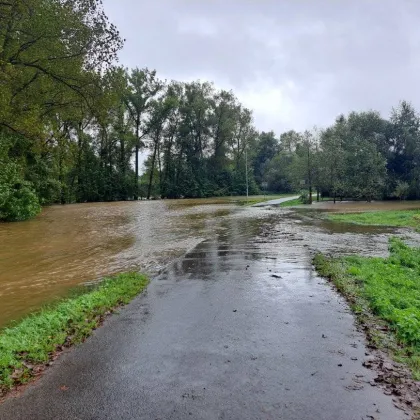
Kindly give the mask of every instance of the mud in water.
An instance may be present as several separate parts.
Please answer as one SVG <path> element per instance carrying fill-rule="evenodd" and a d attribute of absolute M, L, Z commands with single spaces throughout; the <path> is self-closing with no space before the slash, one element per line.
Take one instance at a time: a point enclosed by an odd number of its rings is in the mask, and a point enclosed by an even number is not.
<path fill-rule="evenodd" d="M 209 200 L 200 205 L 198 200 L 102 203 L 47 207 L 40 216 L 33 220 L 20 223 L 0 224 L 0 327 L 11 321 L 19 318 L 46 303 L 66 295 L 73 286 L 98 279 L 106 275 L 132 270 L 140 270 L 152 275 L 160 271 L 166 264 L 196 245 L 211 233 L 216 231 L 219 221 L 238 208 L 232 204 L 214 204 Z"/>
<path fill-rule="evenodd" d="M 355 328 L 354 319 L 347 305 L 312 268 L 312 255 L 318 251 L 336 254 L 361 252 L 365 255 L 386 254 L 389 233 L 379 230 L 336 232 L 317 219 L 293 210 L 270 208 L 221 208 L 217 206 L 180 206 L 172 202 L 173 207 L 162 214 L 168 218 L 176 211 L 175 220 L 189 220 L 181 225 L 167 222 L 173 242 L 178 234 L 206 238 L 156 276 L 145 294 L 113 317 L 84 345 L 67 354 L 32 388 L 17 401 L 10 400 L 0 407 L 0 418 L 20 420 L 31 418 L 75 418 L 214 419 L 271 419 L 286 418 L 291 420 L 380 418 L 384 420 L 402 420 L 406 417 L 403 410 L 397 410 L 391 397 L 382 393 L 375 370 L 364 367 L 366 360 L 377 360 L 366 347 L 364 334 Z M 159 246 L 165 249 L 166 243 L 156 243 L 155 259 L 159 257 Z M 156 207 L 166 203 L 147 203 Z M 132 253 L 129 247 L 124 253 Z"/>
<path fill-rule="evenodd" d="M 161 271 L 168 263 L 181 256 L 205 239 L 235 235 L 256 236 L 262 227 L 272 236 L 276 236 L 280 228 L 283 238 L 293 237 L 292 243 L 304 245 L 311 254 L 320 251 L 332 254 L 361 253 L 365 255 L 386 255 L 389 235 L 397 231 L 387 228 L 366 227 L 328 222 L 303 209 L 297 211 L 278 208 L 256 208 L 238 207 L 221 199 L 215 200 L 187 200 L 85 204 L 66 206 L 56 206 L 45 209 L 40 217 L 27 222 L 0 225 L 0 327 L 56 299 L 67 295 L 74 286 L 97 280 L 104 276 L 124 271 L 137 270 L 153 275 Z M 418 243 L 418 235 L 407 230 L 400 230 L 399 235 L 409 235 L 412 242 Z M 357 205 L 340 203 L 337 207 L 344 205 L 352 207 Z M 323 203 L 315 206 L 329 206 Z"/>

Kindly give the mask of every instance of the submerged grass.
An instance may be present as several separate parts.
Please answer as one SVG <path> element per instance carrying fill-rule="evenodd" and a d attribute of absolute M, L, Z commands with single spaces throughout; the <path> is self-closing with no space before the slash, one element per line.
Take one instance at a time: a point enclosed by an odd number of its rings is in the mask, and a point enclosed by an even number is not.
<path fill-rule="evenodd" d="M 395 210 L 393 211 L 379 211 L 356 213 L 345 213 L 329 214 L 327 219 L 337 222 L 351 223 L 363 225 L 393 226 L 398 227 L 413 227 L 417 229 L 420 228 L 420 210 Z"/>
<path fill-rule="evenodd" d="M 373 314 L 380 324 L 382 321 L 392 334 L 384 336 L 371 331 L 371 339 L 380 347 L 386 347 L 397 361 L 406 363 L 411 369 L 415 379 L 420 380 L 420 249 L 410 247 L 397 238 L 391 238 L 390 243 L 390 256 L 386 258 L 380 258 L 353 256 L 338 258 L 328 258 L 320 254 L 315 257 L 314 262 L 316 268 L 321 275 L 330 279 L 336 286 L 339 291 L 347 297 L 354 311 L 363 320 L 367 313 Z"/>
<path fill-rule="evenodd" d="M 127 303 L 142 291 L 148 285 L 148 279 L 144 276 L 137 273 L 127 273 L 104 279 L 101 283 L 89 291 L 74 297 L 61 301 L 34 314 L 29 316 L 14 326 L 4 329 L 0 333 L 0 396 L 4 394 L 14 386 L 28 382 L 33 377 L 37 375 L 44 365 L 54 358 L 55 353 L 60 351 L 67 347 L 84 341 L 101 323 L 106 315 L 110 313 L 116 308 Z"/>

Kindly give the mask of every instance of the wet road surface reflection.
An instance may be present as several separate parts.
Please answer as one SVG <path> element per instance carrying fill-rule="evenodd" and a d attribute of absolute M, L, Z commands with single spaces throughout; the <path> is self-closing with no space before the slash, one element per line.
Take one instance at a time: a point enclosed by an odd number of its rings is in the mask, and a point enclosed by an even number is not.
<path fill-rule="evenodd" d="M 286 209 L 265 209 L 237 207 L 222 200 L 175 200 L 166 201 L 84 204 L 46 208 L 40 217 L 27 222 L 0 225 L 0 327 L 56 299 L 67 295 L 73 287 L 115 273 L 132 270 L 142 271 L 154 276 L 171 262 L 203 241 L 208 241 L 202 246 L 210 248 L 206 252 L 229 256 L 229 265 L 235 260 L 230 258 L 235 251 L 240 257 L 246 249 L 230 250 L 223 244 L 215 245 L 210 239 L 217 237 L 229 244 L 229 238 L 235 238 L 235 243 L 261 243 L 260 253 L 269 252 L 264 245 L 280 234 L 282 239 L 288 238 L 294 244 L 303 243 L 312 253 L 319 251 L 334 253 L 362 252 L 369 255 L 382 255 L 386 253 L 388 236 L 393 233 L 392 229 L 332 223 L 305 215 L 305 210 L 295 213 Z M 218 269 L 202 261 L 202 271 Z M 259 256 L 250 250 L 249 258 Z M 189 264 L 189 256 L 181 264 Z M 223 257 L 216 264 L 224 264 Z M 235 268 L 227 266 L 222 269 L 230 270 Z"/>
<path fill-rule="evenodd" d="M 337 253 L 362 252 L 373 255 L 386 253 L 388 234 L 382 231 L 338 233 L 285 209 L 240 209 L 218 218 L 206 219 L 208 236 L 155 277 L 146 292 L 113 317 L 84 344 L 68 353 L 19 399 L 0 406 L 0 418 L 19 420 L 28 418 L 131 419 L 215 420 L 224 419 L 350 420 L 375 418 L 379 415 L 381 420 L 399 420 L 407 417 L 393 406 L 392 397 L 384 395 L 380 389 L 370 385 L 375 373 L 361 366 L 367 350 L 363 335 L 355 328 L 354 319 L 345 303 L 325 281 L 317 277 L 311 266 L 312 254 L 318 250 Z M 64 383 L 68 391 L 60 391 Z"/>

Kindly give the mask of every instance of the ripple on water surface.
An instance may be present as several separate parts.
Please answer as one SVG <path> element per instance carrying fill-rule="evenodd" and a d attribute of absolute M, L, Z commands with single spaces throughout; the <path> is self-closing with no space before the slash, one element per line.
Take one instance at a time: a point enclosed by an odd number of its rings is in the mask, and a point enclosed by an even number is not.
<path fill-rule="evenodd" d="M 212 241 L 199 251 L 222 258 L 227 253 L 250 253 L 251 258 L 283 258 L 284 263 L 299 269 L 311 270 L 311 256 L 318 251 L 336 254 L 361 253 L 368 255 L 386 255 L 389 235 L 396 233 L 392 229 L 361 227 L 345 224 L 335 224 L 282 208 L 251 208 L 237 207 L 220 200 L 176 200 L 166 201 L 103 203 L 51 207 L 44 210 L 41 216 L 27 222 L 0 225 L 0 326 L 20 317 L 57 297 L 65 296 L 72 287 L 115 273 L 132 270 L 143 271 L 153 276 L 169 263 L 204 240 Z M 417 234 L 410 233 L 413 240 L 419 242 Z"/>
<path fill-rule="evenodd" d="M 107 275 L 130 270 L 141 270 L 153 275 L 169 262 L 197 244 L 211 232 L 215 233 L 218 220 L 238 209 L 231 205 L 214 204 L 200 205 L 195 201 L 168 201 L 101 203 L 48 207 L 36 219 L 20 223 L 0 224 L 0 325 L 20 317 L 57 297 L 63 297 L 70 287 L 100 278 Z"/>

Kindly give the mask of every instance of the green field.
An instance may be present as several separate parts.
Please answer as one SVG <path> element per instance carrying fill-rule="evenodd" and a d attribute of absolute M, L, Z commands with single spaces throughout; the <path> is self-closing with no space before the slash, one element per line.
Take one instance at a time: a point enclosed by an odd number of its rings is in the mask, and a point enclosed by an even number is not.
<path fill-rule="evenodd" d="M 300 198 L 292 200 L 279 204 L 281 205 L 278 206 L 283 207 L 289 207 L 294 206 L 301 205 L 303 204 Z"/>
<path fill-rule="evenodd" d="M 34 314 L 24 319 L 16 325 L 0 331 L 0 396 L 4 395 L 11 387 L 27 382 L 37 374 L 38 368 L 53 358 L 54 353 L 72 345 L 84 341 L 101 323 L 105 316 L 121 305 L 126 304 L 142 291 L 148 285 L 148 280 L 145 276 L 135 273 L 128 273 L 105 279 L 96 287 L 84 293 L 57 303 Z"/>
<path fill-rule="evenodd" d="M 378 211 L 355 213 L 342 213 L 328 214 L 327 218 L 332 221 L 336 222 L 349 223 L 364 225 L 393 226 L 396 227 L 409 227 L 420 228 L 420 210 L 389 210 L 387 211 Z"/>
<path fill-rule="evenodd" d="M 416 379 L 420 379 L 420 248 L 411 248 L 398 239 L 392 237 L 389 247 L 391 255 L 387 258 L 370 258 L 358 256 L 353 256 L 338 258 L 328 258 L 320 254 L 315 257 L 314 262 L 316 268 L 321 275 L 328 278 L 336 285 L 337 289 L 347 297 L 356 313 L 363 317 L 367 312 L 374 314 L 380 322 L 385 322 L 391 332 L 391 342 L 378 338 L 378 344 L 388 347 L 396 360 L 407 363 L 412 370 Z"/>

